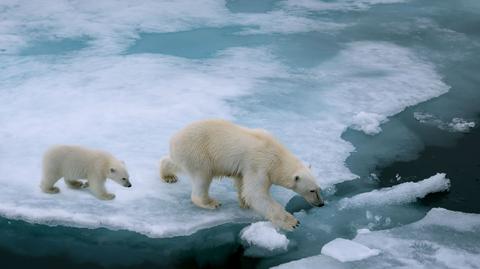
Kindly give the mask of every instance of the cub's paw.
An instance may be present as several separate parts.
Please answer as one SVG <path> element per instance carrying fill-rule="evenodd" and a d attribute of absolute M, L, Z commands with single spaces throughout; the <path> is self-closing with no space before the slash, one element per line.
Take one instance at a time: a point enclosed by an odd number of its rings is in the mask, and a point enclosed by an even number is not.
<path fill-rule="evenodd" d="M 288 213 L 286 213 L 271 221 L 276 226 L 288 231 L 292 231 L 298 227 L 299 227 L 300 223 L 294 216 Z"/>
<path fill-rule="evenodd" d="M 115 194 L 107 193 L 102 195 L 101 194 L 100 199 L 105 200 L 111 200 L 115 198 Z"/>
<path fill-rule="evenodd" d="M 178 178 L 174 175 L 170 175 L 166 176 L 163 176 L 162 179 L 167 183 L 174 183 L 178 181 Z"/>
<path fill-rule="evenodd" d="M 61 190 L 57 187 L 51 187 L 49 188 L 42 188 L 42 191 L 46 193 L 53 194 L 59 193 L 60 191 Z"/>

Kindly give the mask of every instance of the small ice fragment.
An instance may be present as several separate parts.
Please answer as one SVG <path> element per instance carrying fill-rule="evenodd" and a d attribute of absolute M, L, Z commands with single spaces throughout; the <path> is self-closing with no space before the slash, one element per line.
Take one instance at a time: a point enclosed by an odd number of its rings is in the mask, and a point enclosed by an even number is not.
<path fill-rule="evenodd" d="M 386 121 L 386 120 L 385 116 L 374 113 L 371 113 L 362 111 L 362 112 L 357 113 L 352 119 L 352 128 L 356 130 L 362 131 L 366 134 L 370 135 L 377 134 L 381 131 L 380 124 Z"/>
<path fill-rule="evenodd" d="M 378 222 L 382 219 L 382 216 L 377 215 L 374 217 L 377 223 Z"/>
<path fill-rule="evenodd" d="M 362 260 L 369 257 L 379 255 L 380 251 L 376 249 L 371 249 L 359 243 L 349 240 L 341 238 L 337 238 L 323 246 L 321 252 L 322 254 L 333 258 L 342 262 L 346 262 Z"/>
<path fill-rule="evenodd" d="M 278 231 L 271 223 L 266 221 L 253 223 L 245 228 L 240 232 L 240 238 L 248 243 L 248 244 L 270 250 L 271 251 L 275 250 L 280 249 L 286 250 L 289 243 L 289 241 L 285 235 L 278 232 Z"/>
<path fill-rule="evenodd" d="M 453 117 L 452 122 L 451 121 L 448 125 L 452 130 L 460 132 L 468 132 L 470 129 L 475 127 L 475 122 L 469 122 L 461 118 L 454 118 Z"/>
<path fill-rule="evenodd" d="M 451 132 L 468 132 L 470 129 L 475 127 L 476 125 L 474 121 L 468 121 L 464 119 L 456 117 L 451 120 L 450 122 L 446 122 L 429 113 L 415 112 L 413 117 L 420 122 L 426 124 L 436 126 L 437 128 Z"/>
<path fill-rule="evenodd" d="M 367 228 L 362 228 L 357 230 L 357 234 L 364 234 L 372 232 Z"/>
<path fill-rule="evenodd" d="M 397 173 L 395 176 L 396 181 L 400 181 L 401 180 L 401 176 Z"/>

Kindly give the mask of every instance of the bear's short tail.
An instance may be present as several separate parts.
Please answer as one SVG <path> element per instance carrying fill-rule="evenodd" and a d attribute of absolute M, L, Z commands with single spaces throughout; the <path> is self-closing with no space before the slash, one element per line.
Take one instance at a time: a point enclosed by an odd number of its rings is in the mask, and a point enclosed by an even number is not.
<path fill-rule="evenodd" d="M 180 168 L 173 162 L 169 156 L 166 156 L 160 160 L 160 176 L 165 182 L 170 183 L 174 183 L 178 180 L 177 173 L 180 172 Z"/>

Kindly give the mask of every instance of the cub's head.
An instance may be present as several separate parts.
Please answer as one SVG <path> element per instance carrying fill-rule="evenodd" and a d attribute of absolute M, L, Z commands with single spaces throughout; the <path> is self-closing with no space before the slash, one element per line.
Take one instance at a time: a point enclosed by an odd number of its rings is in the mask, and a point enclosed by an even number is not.
<path fill-rule="evenodd" d="M 312 174 L 309 168 L 302 165 L 290 178 L 290 183 L 291 189 L 300 195 L 309 203 L 314 206 L 323 207 L 324 203 L 320 193 L 321 189 L 316 183 L 315 178 Z"/>
<path fill-rule="evenodd" d="M 129 175 L 127 170 L 123 161 L 114 161 L 110 163 L 109 169 L 107 177 L 111 179 L 117 183 L 125 187 L 131 187 L 132 185 L 129 180 Z"/>

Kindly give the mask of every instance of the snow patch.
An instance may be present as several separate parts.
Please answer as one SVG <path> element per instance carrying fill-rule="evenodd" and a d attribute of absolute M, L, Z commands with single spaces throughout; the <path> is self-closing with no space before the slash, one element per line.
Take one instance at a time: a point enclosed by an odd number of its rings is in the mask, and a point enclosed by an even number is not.
<path fill-rule="evenodd" d="M 349 240 L 341 238 L 337 238 L 324 245 L 321 251 L 322 254 L 336 259 L 342 262 L 348 262 L 362 260 L 380 254 L 380 250 L 369 248 L 359 243 Z"/>

